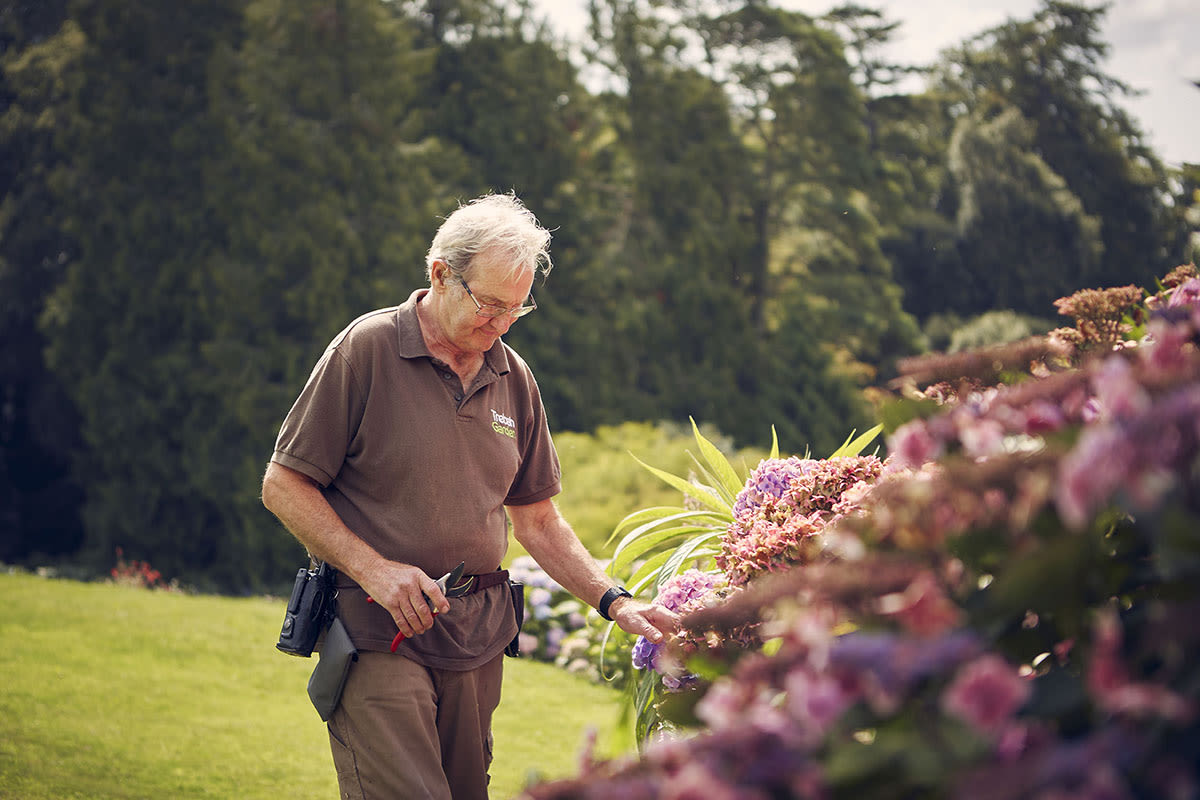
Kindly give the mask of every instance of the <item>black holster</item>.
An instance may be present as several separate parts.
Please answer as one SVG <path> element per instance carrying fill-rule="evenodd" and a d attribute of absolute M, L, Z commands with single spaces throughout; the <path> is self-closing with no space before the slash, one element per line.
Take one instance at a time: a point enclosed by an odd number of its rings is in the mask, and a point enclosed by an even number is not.
<path fill-rule="evenodd" d="M 282 652 L 299 657 L 310 657 L 321 633 L 331 622 L 335 614 L 335 592 L 333 568 L 322 562 L 317 569 L 300 569 L 297 574 L 276 647 Z"/>

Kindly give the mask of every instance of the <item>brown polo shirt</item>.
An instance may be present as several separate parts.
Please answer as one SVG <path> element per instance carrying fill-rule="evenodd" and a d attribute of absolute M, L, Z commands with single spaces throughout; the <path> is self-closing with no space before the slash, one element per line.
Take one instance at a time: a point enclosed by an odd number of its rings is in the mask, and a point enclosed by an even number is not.
<path fill-rule="evenodd" d="M 560 492 L 560 469 L 536 382 L 527 364 L 501 340 L 490 349 L 472 385 L 464 388 L 453 371 L 430 355 L 420 330 L 415 307 L 428 290 L 418 290 L 402 305 L 369 313 L 352 322 L 326 349 L 280 430 L 272 460 L 307 475 L 320 485 L 326 499 L 348 527 L 386 558 L 415 565 L 435 579 L 465 560 L 467 574 L 497 570 L 509 543 L 504 505 L 532 504 L 552 497 Z M 432 630 L 401 643 L 401 653 L 429 667 L 470 670 L 492 659 L 515 636 L 516 628 L 507 587 L 502 585 L 461 598 L 450 598 L 451 612 L 436 617 Z M 339 574 L 338 612 L 358 649 L 387 650 L 397 629 L 388 612 L 367 602 L 363 589 Z"/>

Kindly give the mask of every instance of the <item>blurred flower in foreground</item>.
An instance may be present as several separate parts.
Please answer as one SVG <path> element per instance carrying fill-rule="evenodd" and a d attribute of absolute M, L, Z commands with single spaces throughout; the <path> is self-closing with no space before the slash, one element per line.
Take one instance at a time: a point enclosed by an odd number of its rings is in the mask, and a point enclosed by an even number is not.
<path fill-rule="evenodd" d="M 977 731 L 989 735 L 999 735 L 1017 710 L 1028 700 L 1032 690 L 1030 683 L 1018 675 L 1017 671 L 1001 658 L 993 654 L 987 654 L 963 666 L 942 695 L 942 706 L 945 711 L 971 724 Z"/>

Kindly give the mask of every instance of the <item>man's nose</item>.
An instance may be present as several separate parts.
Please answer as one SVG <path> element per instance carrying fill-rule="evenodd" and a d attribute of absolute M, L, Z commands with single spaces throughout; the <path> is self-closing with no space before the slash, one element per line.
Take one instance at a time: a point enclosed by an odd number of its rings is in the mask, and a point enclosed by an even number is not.
<path fill-rule="evenodd" d="M 505 313 L 491 319 L 491 328 L 502 335 L 506 333 L 513 323 L 515 319 L 511 314 Z"/>

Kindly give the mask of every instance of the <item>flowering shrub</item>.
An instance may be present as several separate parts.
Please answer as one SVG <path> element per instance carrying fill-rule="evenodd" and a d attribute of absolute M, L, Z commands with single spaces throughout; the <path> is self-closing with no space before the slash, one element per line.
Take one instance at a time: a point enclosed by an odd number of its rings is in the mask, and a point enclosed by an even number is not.
<path fill-rule="evenodd" d="M 169 590 L 175 590 L 179 588 L 174 581 L 170 582 L 165 581 L 160 571 L 152 568 L 148 562 L 137 560 L 127 561 L 124 557 L 123 548 L 116 548 L 117 563 L 110 572 L 111 579 L 115 584 L 137 588 Z"/>
<path fill-rule="evenodd" d="M 1001 350 L 910 363 L 897 388 L 902 395 L 890 409 L 889 457 L 875 481 L 846 491 L 852 506 L 819 535 L 838 544 L 800 568 L 757 576 L 723 602 L 688 615 L 687 628 L 710 633 L 713 646 L 702 658 L 664 651 L 710 679 L 692 689 L 693 732 L 652 742 L 639 758 L 607 762 L 586 761 L 579 777 L 530 788 L 532 798 L 715 797 L 1195 798 L 1200 791 L 1200 631 L 1200 276 L 1190 267 L 1174 272 L 1150 299 L 1126 290 L 1079 295 L 1059 307 L 1078 315 L 1075 330 L 1096 333 L 1085 347 L 1026 341 Z M 755 625 L 761 648 L 733 646 L 734 633 Z M 755 482 L 753 490 L 774 498 L 775 484 Z"/>
<path fill-rule="evenodd" d="M 520 639 L 520 655 L 542 661 L 555 662 L 562 650 L 564 643 L 572 632 L 582 629 L 586 626 L 585 606 L 545 573 L 530 556 L 521 556 L 514 559 L 508 569 L 511 579 L 525 585 L 525 612 Z"/>

